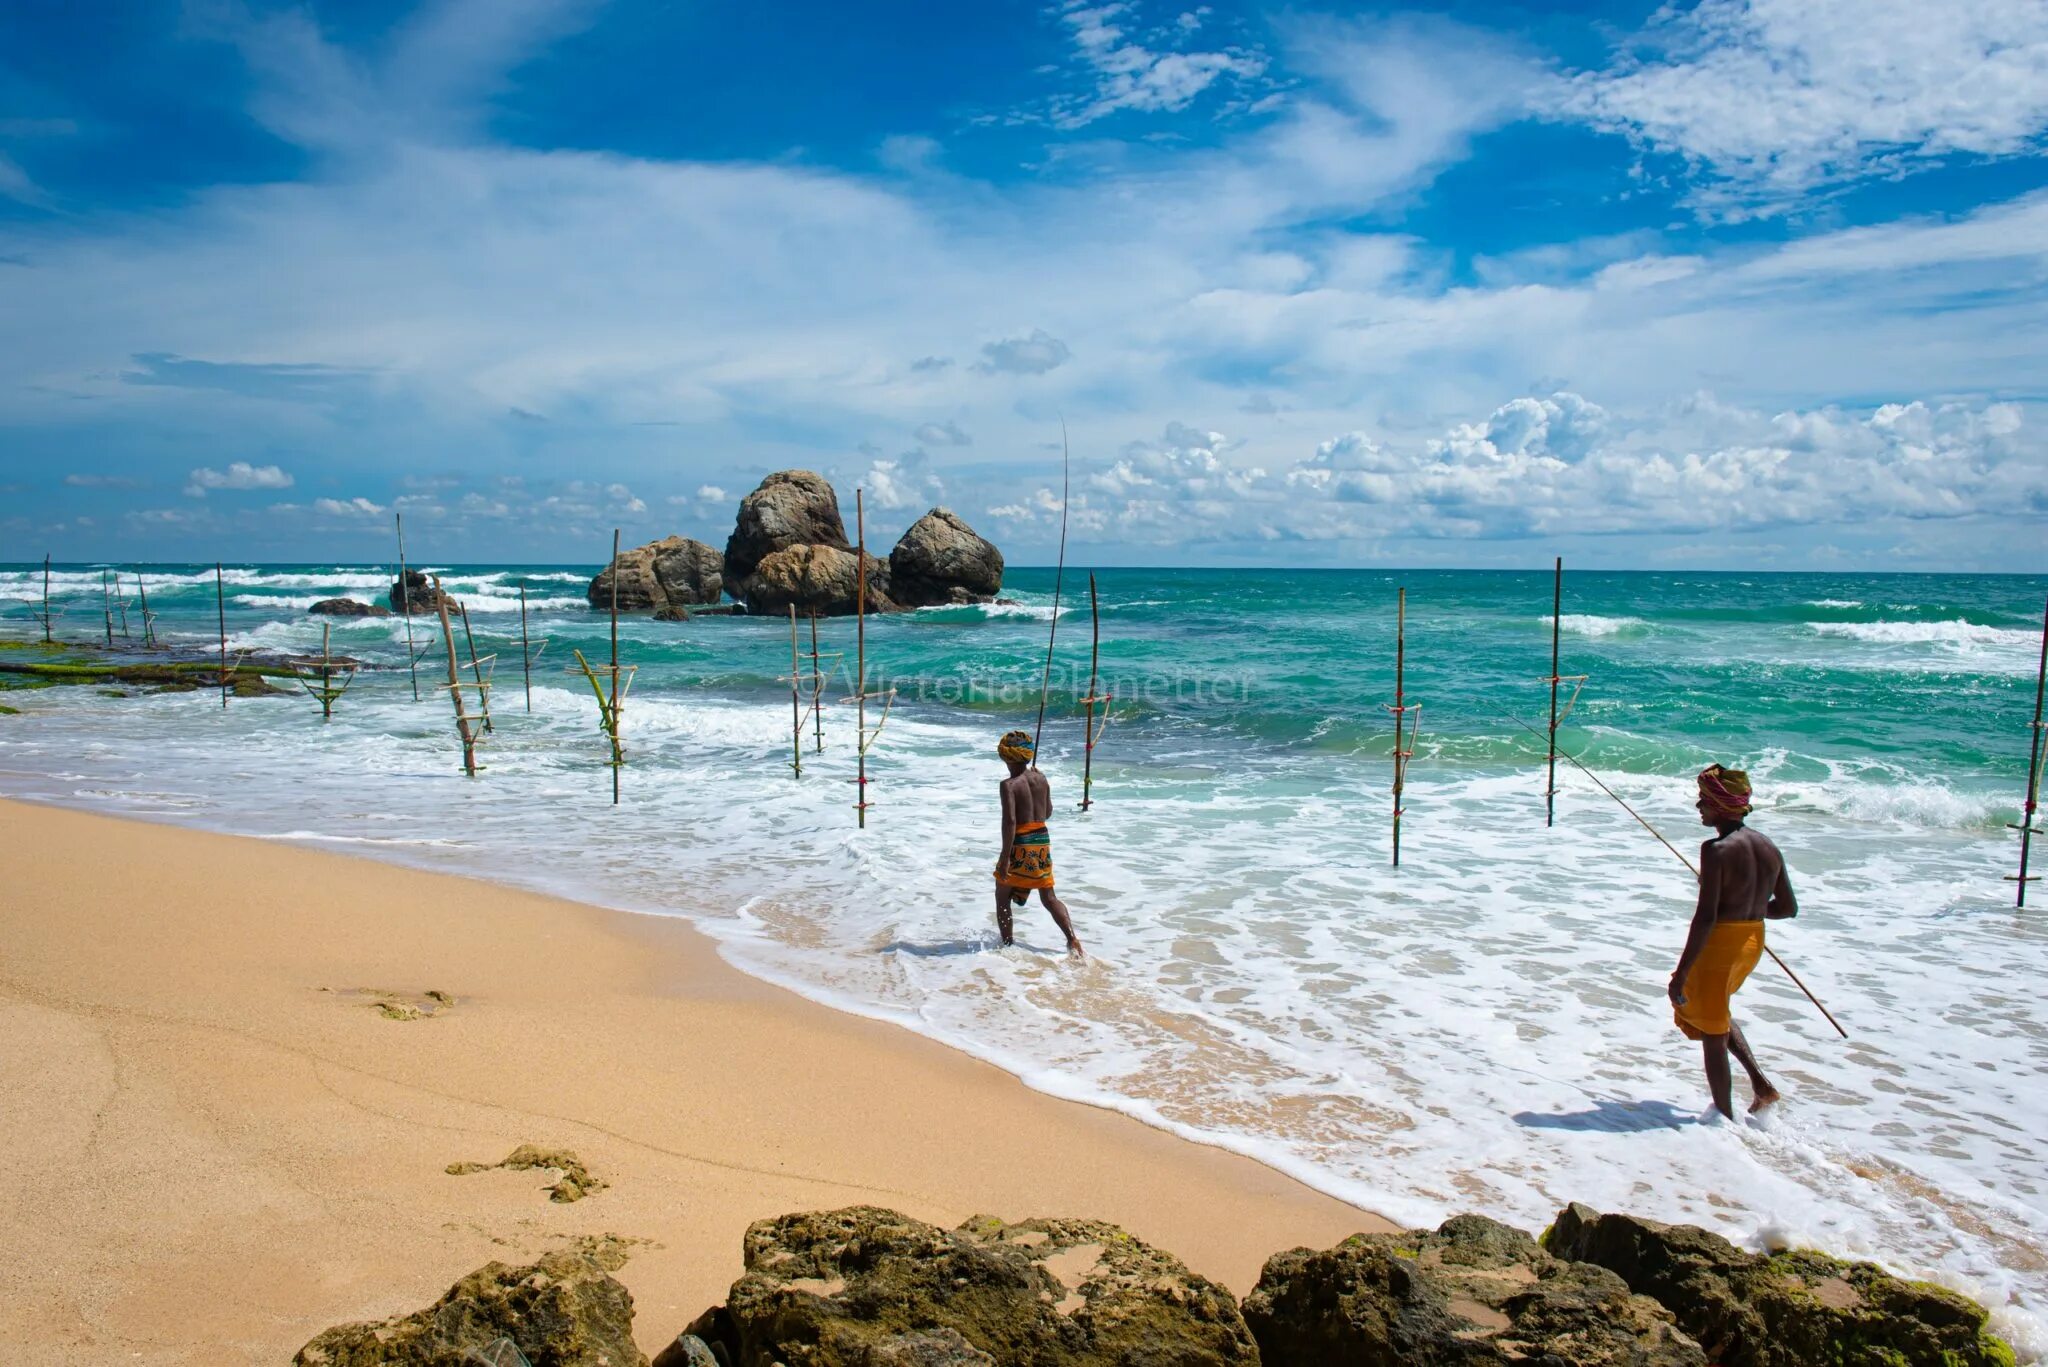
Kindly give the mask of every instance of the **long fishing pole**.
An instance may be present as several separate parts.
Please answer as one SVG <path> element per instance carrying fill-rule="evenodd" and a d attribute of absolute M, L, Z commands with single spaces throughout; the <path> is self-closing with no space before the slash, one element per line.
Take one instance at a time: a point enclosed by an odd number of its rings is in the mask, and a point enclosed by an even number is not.
<path fill-rule="evenodd" d="M 1067 532 L 1069 492 L 1069 454 L 1067 430 L 1062 415 L 1062 520 L 1055 585 L 1055 593 L 1045 666 L 1042 678 L 1041 696 L 1033 739 L 1033 753 L 1032 766 L 1037 768 L 1037 754 L 1043 726 L 1058 622 Z"/>
<path fill-rule="evenodd" d="M 1556 752 L 1582 772 L 1681 861 L 1697 880 L 1700 876 L 1699 869 L 1631 806 L 1603 782 L 1594 772 L 1568 751 L 1560 750 Z M 1849 1038 L 1846 1031 L 1790 967 L 1767 944 L 1763 950 L 1844 1039 Z M 1499 716 L 1540 738 L 1543 733 L 1502 711 Z"/>

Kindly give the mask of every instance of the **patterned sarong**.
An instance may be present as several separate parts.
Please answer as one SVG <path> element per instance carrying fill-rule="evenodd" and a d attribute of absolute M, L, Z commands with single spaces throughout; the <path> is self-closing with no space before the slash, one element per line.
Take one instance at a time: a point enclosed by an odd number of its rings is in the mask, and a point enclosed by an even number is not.
<path fill-rule="evenodd" d="M 1675 1023 L 1691 1039 L 1727 1034 L 1731 1027 L 1731 999 L 1761 959 L 1765 943 L 1764 921 L 1720 921 L 1711 930 L 1706 944 L 1690 969 L 1682 990 L 1687 1004 L 1673 1008 Z"/>
<path fill-rule="evenodd" d="M 1022 824 L 1017 828 L 1011 846 L 1006 870 L 1001 879 L 1004 886 L 1014 889 L 1049 889 L 1055 886 L 1049 832 L 1044 822 Z"/>

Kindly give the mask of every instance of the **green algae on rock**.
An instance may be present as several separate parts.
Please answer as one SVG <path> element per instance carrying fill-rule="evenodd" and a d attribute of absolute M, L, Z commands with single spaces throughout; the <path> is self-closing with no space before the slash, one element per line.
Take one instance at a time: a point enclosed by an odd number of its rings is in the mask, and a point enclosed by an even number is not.
<path fill-rule="evenodd" d="M 608 1184 L 590 1172 L 578 1155 L 569 1149 L 549 1148 L 531 1144 L 521 1144 L 502 1161 L 492 1164 L 464 1161 L 449 1164 L 445 1170 L 449 1175 L 462 1175 L 495 1170 L 551 1170 L 560 1173 L 558 1180 L 549 1187 L 550 1199 L 557 1203 L 572 1203 L 605 1188 Z"/>

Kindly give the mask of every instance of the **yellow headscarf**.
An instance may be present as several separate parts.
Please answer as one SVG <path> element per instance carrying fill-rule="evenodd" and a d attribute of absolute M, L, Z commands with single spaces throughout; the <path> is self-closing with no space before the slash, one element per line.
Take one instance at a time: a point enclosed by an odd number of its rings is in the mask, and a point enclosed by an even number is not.
<path fill-rule="evenodd" d="M 1707 804 L 1709 813 L 1718 820 L 1740 821 L 1752 811 L 1752 784 L 1746 771 L 1726 768 L 1715 763 L 1700 772 L 1697 779 L 1701 797 Z"/>
<path fill-rule="evenodd" d="M 999 741 L 998 750 L 999 756 L 1007 762 L 1029 764 L 1035 758 L 1035 744 L 1030 734 L 1021 730 L 1014 730 L 1005 734 Z"/>

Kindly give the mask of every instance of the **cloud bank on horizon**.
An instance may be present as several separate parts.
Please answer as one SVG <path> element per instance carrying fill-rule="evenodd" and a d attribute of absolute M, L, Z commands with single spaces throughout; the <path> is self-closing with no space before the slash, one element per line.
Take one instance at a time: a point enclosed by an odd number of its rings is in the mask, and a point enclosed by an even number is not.
<path fill-rule="evenodd" d="M 1709 0 L 1658 7 L 1626 0 L 1565 20 L 1500 0 L 1319 15 L 1299 8 L 1068 0 L 1045 7 L 791 6 L 771 17 L 617 0 L 431 0 L 395 20 L 346 5 L 190 0 L 184 9 L 15 7 L 0 24 L 0 558 L 349 558 L 383 554 L 395 511 L 438 559 L 600 558 L 610 529 L 724 540 L 736 498 L 771 469 L 802 465 L 864 490 L 880 536 L 944 502 L 1027 563 L 1049 557 L 1058 533 L 1061 420 L 1075 455 L 1069 517 L 1077 555 L 1094 563 L 1529 564 L 1560 550 L 1585 565 L 2048 570 L 2048 8 L 2033 0 Z"/>

